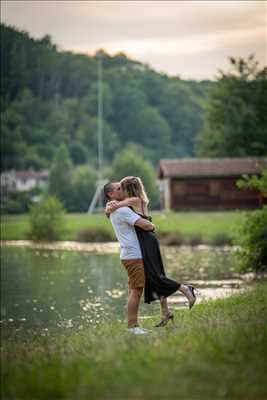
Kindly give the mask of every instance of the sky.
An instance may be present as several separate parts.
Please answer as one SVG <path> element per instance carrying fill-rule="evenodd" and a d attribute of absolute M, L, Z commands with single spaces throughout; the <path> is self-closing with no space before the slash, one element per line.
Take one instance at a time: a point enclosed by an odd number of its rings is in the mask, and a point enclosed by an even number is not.
<path fill-rule="evenodd" d="M 261 65 L 266 65 L 266 35 L 267 5 L 266 1 L 232 1 L 228 0 L 220 1 L 211 0 L 207 1 L 124 1 L 81 1 L 33 0 L 27 1 L 1 0 L 1 22 L 8 24 L 27 31 L 33 37 L 40 38 L 47 34 L 51 35 L 54 42 L 63 50 L 69 50 L 80 53 L 93 54 L 100 48 L 111 54 L 122 52 L 134 59 L 148 64 L 157 71 L 165 73 L 171 76 L 179 76 L 183 79 L 215 79 L 219 69 L 228 70 L 229 64 L 228 57 L 248 57 L 252 52 Z"/>

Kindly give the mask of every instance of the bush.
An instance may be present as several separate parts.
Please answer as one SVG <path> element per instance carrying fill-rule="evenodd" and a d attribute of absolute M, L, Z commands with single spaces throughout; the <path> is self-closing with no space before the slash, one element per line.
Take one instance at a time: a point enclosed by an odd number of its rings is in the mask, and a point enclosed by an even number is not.
<path fill-rule="evenodd" d="M 201 234 L 196 232 L 197 233 L 192 233 L 189 237 L 184 240 L 184 244 L 194 246 L 199 245 L 203 243 L 203 239 Z"/>
<path fill-rule="evenodd" d="M 114 241 L 114 239 L 113 235 L 109 232 L 105 230 L 102 230 L 98 228 L 99 229 L 93 230 L 95 229 L 84 229 L 79 231 L 76 236 L 75 240 L 79 242 L 103 242 Z"/>
<path fill-rule="evenodd" d="M 237 239 L 237 243 L 241 247 L 237 250 L 236 254 L 239 264 L 239 269 L 243 272 L 247 272 L 251 271 L 260 272 L 267 270 L 267 206 L 265 206 L 261 209 L 257 210 L 252 213 L 246 215 L 243 223 L 240 229 L 239 241 Z"/>
<path fill-rule="evenodd" d="M 260 272 L 267 269 L 267 206 L 263 206 L 263 201 L 260 202 L 263 208 L 245 216 L 245 220 L 241 227 L 239 237 L 236 242 L 242 247 L 236 252 L 239 263 L 239 267 L 242 272 L 246 272 L 251 271 Z M 255 189 L 259 191 L 262 199 L 266 199 L 267 183 L 267 168 L 264 168 L 260 176 L 248 176 L 244 175 L 242 179 L 237 182 L 237 186 L 242 189 L 243 188 Z"/>
<path fill-rule="evenodd" d="M 30 209 L 29 221 L 30 225 L 30 229 L 28 233 L 28 237 L 33 240 L 40 241 L 52 241 L 60 239 L 64 231 L 64 215 L 65 211 L 61 202 L 56 198 L 51 196 L 44 201 L 38 204 L 33 205 Z"/>
<path fill-rule="evenodd" d="M 70 212 L 85 212 L 87 211 L 94 194 L 96 187 L 96 173 L 87 165 L 75 167 L 72 172 L 72 182 L 66 197 L 65 205 L 66 209 Z"/>
<path fill-rule="evenodd" d="M 267 167 L 262 170 L 262 171 L 260 176 L 253 175 L 251 176 L 246 175 L 246 174 L 242 176 L 242 179 L 239 179 L 236 184 L 238 188 L 242 189 L 244 188 L 255 189 L 257 190 L 263 195 L 267 193 Z"/>
<path fill-rule="evenodd" d="M 17 193 L 10 194 L 8 198 L 3 198 L 1 202 L 1 213 L 4 214 L 21 214 L 25 213 L 29 211 L 29 208 L 32 203 L 31 197 L 31 193 L 29 192 L 17 192 Z"/>
<path fill-rule="evenodd" d="M 178 246 L 183 244 L 184 243 L 184 239 L 180 232 L 174 233 L 165 233 L 165 232 L 158 235 L 160 242 L 163 245 L 169 246 L 173 245 L 177 245 Z"/>
<path fill-rule="evenodd" d="M 232 238 L 225 232 L 219 232 L 215 234 L 213 238 L 212 236 L 211 243 L 213 245 L 218 246 L 231 245 L 232 243 Z"/>

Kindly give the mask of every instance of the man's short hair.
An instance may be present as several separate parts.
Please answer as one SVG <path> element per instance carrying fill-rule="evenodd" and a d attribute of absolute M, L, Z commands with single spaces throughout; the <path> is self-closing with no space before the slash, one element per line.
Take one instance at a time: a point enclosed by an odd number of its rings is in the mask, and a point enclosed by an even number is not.
<path fill-rule="evenodd" d="M 110 193 L 114 191 L 113 183 L 112 182 L 108 182 L 108 183 L 104 185 L 103 190 L 105 198 L 108 200 L 110 199 L 109 194 Z"/>

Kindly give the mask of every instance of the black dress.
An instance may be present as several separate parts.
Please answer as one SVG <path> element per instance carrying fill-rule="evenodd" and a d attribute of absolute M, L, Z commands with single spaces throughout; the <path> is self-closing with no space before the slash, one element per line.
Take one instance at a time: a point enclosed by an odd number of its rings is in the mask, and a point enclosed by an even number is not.
<path fill-rule="evenodd" d="M 135 230 L 137 235 L 140 246 L 144 264 L 145 276 L 146 280 L 144 294 L 144 303 L 150 303 L 155 300 L 157 300 L 161 297 L 167 297 L 176 292 L 179 288 L 180 284 L 170 278 L 166 277 L 162 260 L 161 256 L 159 243 L 155 233 L 150 231 L 146 231 L 139 227 L 135 226 Z M 144 216 L 139 214 L 141 217 L 151 221 L 151 217 Z"/>

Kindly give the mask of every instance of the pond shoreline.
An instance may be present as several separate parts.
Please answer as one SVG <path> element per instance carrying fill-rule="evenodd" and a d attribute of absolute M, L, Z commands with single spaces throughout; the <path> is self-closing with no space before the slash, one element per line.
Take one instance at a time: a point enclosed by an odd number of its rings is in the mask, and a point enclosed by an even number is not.
<path fill-rule="evenodd" d="M 1 246 L 10 246 L 25 247 L 33 249 L 53 250 L 74 251 L 79 251 L 86 252 L 94 254 L 118 254 L 120 249 L 118 242 L 88 242 L 66 241 L 42 242 L 38 242 L 30 240 L 1 240 L 0 243 Z M 205 250 L 219 248 L 228 251 L 233 251 L 237 249 L 237 246 L 231 246 L 227 245 L 223 246 L 217 246 L 205 244 L 200 244 L 198 245 L 161 245 L 161 249 L 177 249 L 178 247 L 182 249 L 191 248 L 201 250 Z"/>
<path fill-rule="evenodd" d="M 119 254 L 119 244 L 116 242 L 108 242 L 104 243 L 102 242 L 88 243 L 72 241 L 66 241 L 44 242 L 37 242 L 29 240 L 4 240 L 0 242 L 0 246 L 14 246 L 28 248 L 32 249 L 47 250 L 75 251 L 87 252 L 93 254 L 101 254 L 105 255 L 112 254 Z"/>
<path fill-rule="evenodd" d="M 114 255 L 119 254 L 120 250 L 119 242 L 89 242 L 65 241 L 43 242 L 39 242 L 28 240 L 0 240 L 0 246 L 2 247 L 7 246 L 37 250 L 60 251 L 68 251 L 85 253 L 93 255 Z M 223 246 L 219 246 L 204 244 L 200 244 L 198 245 L 161 245 L 162 253 L 175 254 L 178 249 L 182 251 L 198 250 L 202 251 L 213 250 L 221 250 L 232 253 L 239 247 L 227 245 Z M 263 279 L 267 279 L 267 273 L 257 273 L 253 272 L 243 273 L 234 272 L 231 277 L 239 279 L 246 283 L 252 283 Z"/>

